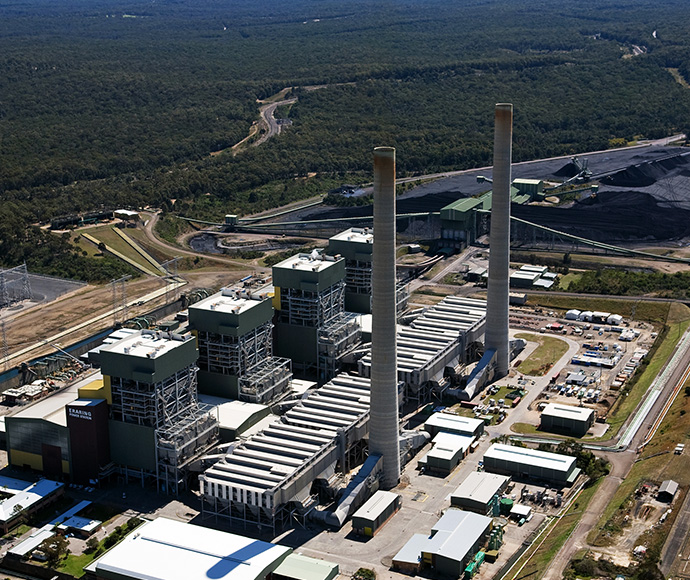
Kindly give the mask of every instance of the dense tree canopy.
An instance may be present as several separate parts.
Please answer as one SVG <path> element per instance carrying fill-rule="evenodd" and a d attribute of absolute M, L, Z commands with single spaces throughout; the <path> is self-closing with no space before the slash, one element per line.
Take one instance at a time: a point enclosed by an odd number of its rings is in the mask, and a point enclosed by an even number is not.
<path fill-rule="evenodd" d="M 540 0 L 413 0 L 409 2 L 335 1 L 184 0 L 150 3 L 116 0 L 76 0 L 65 4 L 48 0 L 9 0 L 0 7 L 0 231 L 0 265 L 9 266 L 24 258 L 56 273 L 92 272 L 81 266 L 64 270 L 77 257 L 65 242 L 53 249 L 54 261 L 32 257 L 27 245 L 36 242 L 27 224 L 102 206 L 151 204 L 187 214 L 213 216 L 254 211 L 321 192 L 338 183 L 370 179 L 372 147 L 386 143 L 397 147 L 399 173 L 408 174 L 491 164 L 492 104 L 506 100 L 515 103 L 515 160 L 601 149 L 642 136 L 658 137 L 689 129 L 690 91 L 683 83 L 690 80 L 690 17 L 684 0 Z M 287 112 L 294 123 L 277 137 L 237 155 L 210 155 L 245 138 L 258 110 L 257 102 L 286 87 L 299 99 Z"/>

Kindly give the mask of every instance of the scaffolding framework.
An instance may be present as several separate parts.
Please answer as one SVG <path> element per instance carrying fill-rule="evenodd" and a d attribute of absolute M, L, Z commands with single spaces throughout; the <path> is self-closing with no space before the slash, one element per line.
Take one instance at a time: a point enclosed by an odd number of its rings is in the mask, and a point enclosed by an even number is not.
<path fill-rule="evenodd" d="M 218 439 L 218 420 L 198 404 L 196 383 L 197 367 L 191 366 L 175 373 L 162 381 L 149 383 L 111 376 L 112 403 L 111 408 L 111 419 L 153 428 L 155 433 L 156 474 L 150 474 L 155 477 L 158 491 L 176 495 L 186 488 L 186 475 L 189 464 L 210 448 Z"/>
<path fill-rule="evenodd" d="M 196 383 L 197 367 L 193 366 L 179 371 L 162 381 L 154 383 L 148 383 L 112 376 L 111 381 L 112 400 L 111 411 L 111 418 L 120 421 L 150 427 L 157 429 L 169 427 L 182 418 L 198 405 Z"/>
<path fill-rule="evenodd" d="M 269 357 L 251 368 L 248 372 L 239 378 L 239 400 L 252 403 L 267 404 L 276 398 L 288 389 L 292 375 L 291 360 L 286 358 Z"/>
<path fill-rule="evenodd" d="M 340 280 L 321 292 L 306 291 L 290 288 L 283 288 L 280 295 L 281 307 L 278 318 L 280 322 L 292 325 L 318 328 L 329 322 L 344 311 L 345 281 Z"/>
<path fill-rule="evenodd" d="M 157 487 L 158 491 L 176 495 L 186 488 L 186 476 L 188 466 L 210 448 L 218 440 L 218 423 L 208 409 L 197 405 L 189 410 L 186 416 L 169 427 L 156 430 L 156 441 Z"/>
<path fill-rule="evenodd" d="M 202 370 L 227 376 L 232 375 L 242 376 L 255 366 L 268 358 L 272 355 L 272 323 L 269 321 L 238 337 L 204 331 L 197 331 L 199 353 L 198 366 Z"/>
<path fill-rule="evenodd" d="M 361 342 L 361 330 L 356 315 L 349 313 L 342 313 L 319 331 L 317 341 L 317 370 L 319 381 L 324 383 L 332 379 L 339 373 L 342 358 L 358 346 Z"/>
<path fill-rule="evenodd" d="M 8 307 L 24 300 L 31 300 L 32 294 L 29 277 L 25 262 L 24 264 L 10 269 L 0 269 L 0 309 Z"/>

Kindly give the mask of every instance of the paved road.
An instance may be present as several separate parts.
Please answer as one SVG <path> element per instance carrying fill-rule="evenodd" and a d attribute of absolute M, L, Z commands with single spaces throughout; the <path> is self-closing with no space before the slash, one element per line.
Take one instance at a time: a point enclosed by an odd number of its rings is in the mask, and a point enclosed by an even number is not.
<path fill-rule="evenodd" d="M 281 125 L 277 121 L 274 116 L 275 110 L 280 106 L 297 103 L 297 99 L 295 96 L 294 98 L 286 99 L 262 106 L 260 112 L 262 123 L 266 129 L 266 132 L 251 145 L 254 146 L 258 146 L 265 142 L 272 137 L 280 133 L 281 129 Z"/>

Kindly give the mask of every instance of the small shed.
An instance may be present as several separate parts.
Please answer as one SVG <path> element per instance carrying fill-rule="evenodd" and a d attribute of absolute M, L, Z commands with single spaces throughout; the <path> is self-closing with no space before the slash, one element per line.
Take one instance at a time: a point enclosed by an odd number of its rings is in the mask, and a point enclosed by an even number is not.
<path fill-rule="evenodd" d="M 374 536 L 381 527 L 400 509 L 402 502 L 402 496 L 391 492 L 379 490 L 353 515 L 352 520 L 353 530 L 361 535 L 370 536 Z"/>
<path fill-rule="evenodd" d="M 510 511 L 510 517 L 514 519 L 528 518 L 531 513 L 531 507 L 527 505 L 521 504 L 514 504 Z"/>
<path fill-rule="evenodd" d="M 661 483 L 657 496 L 658 501 L 672 502 L 678 490 L 678 483 L 672 480 L 667 480 Z"/>

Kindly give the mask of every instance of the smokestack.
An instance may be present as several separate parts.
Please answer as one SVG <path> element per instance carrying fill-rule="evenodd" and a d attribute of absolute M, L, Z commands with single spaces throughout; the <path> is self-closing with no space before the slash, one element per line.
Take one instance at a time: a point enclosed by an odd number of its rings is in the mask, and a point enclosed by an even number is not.
<path fill-rule="evenodd" d="M 396 283 L 395 258 L 396 225 L 395 218 L 395 149 L 390 147 L 379 147 L 374 149 L 374 200 L 372 284 L 373 301 L 371 385 L 371 398 L 369 428 L 369 455 L 380 455 L 383 459 L 383 473 L 381 486 L 386 489 L 394 488 L 400 480 L 400 468 L 396 336 L 396 303 L 395 299 Z"/>
<path fill-rule="evenodd" d="M 495 106 L 495 129 L 492 206 L 491 213 L 489 271 L 485 341 L 485 349 L 495 349 L 496 355 L 495 377 L 500 378 L 508 373 L 510 359 L 509 346 L 509 268 L 510 246 L 510 203 L 513 105 L 502 103 Z"/>

